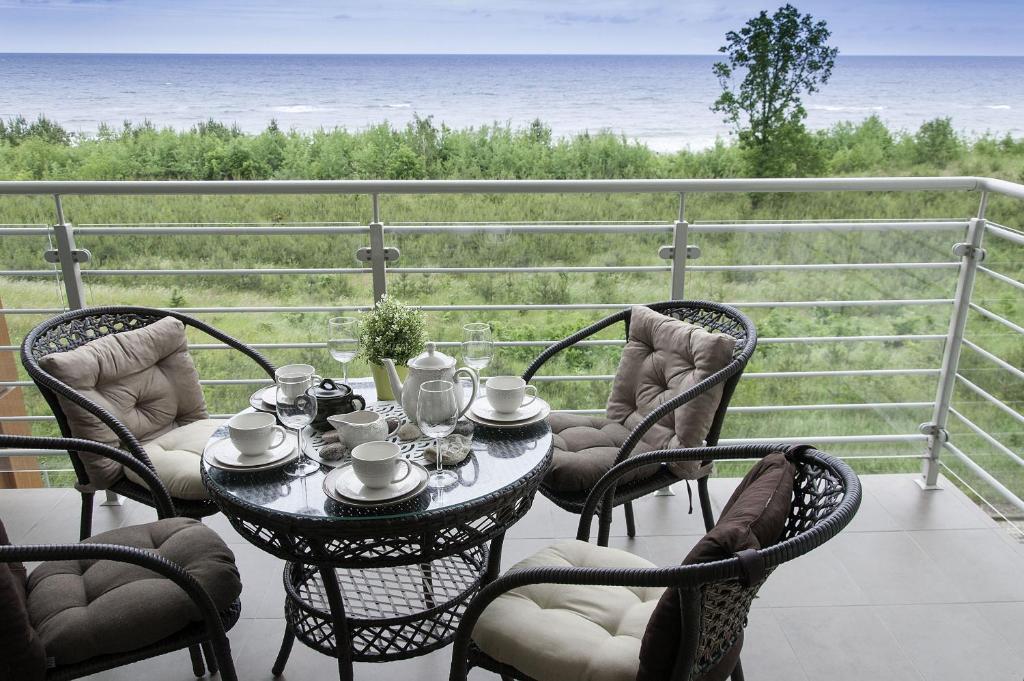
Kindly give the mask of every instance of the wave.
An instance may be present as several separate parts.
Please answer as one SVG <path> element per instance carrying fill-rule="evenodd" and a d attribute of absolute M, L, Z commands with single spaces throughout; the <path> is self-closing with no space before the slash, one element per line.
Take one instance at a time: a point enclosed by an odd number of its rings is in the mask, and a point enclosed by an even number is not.
<path fill-rule="evenodd" d="M 817 110 L 833 112 L 847 112 L 870 111 L 881 111 L 886 108 L 883 106 L 853 106 L 831 105 L 808 105 L 808 109 L 813 110 Z"/>
<path fill-rule="evenodd" d="M 397 109 L 408 108 L 412 108 L 412 103 L 393 103 L 385 105 L 388 108 Z"/>
<path fill-rule="evenodd" d="M 1011 110 L 1011 105 L 999 104 L 1001 105 L 986 105 L 985 108 L 995 110 Z"/>
<path fill-rule="evenodd" d="M 324 108 L 310 105 L 287 105 L 285 106 L 279 106 L 269 107 L 272 111 L 284 113 L 308 113 L 325 110 Z"/>

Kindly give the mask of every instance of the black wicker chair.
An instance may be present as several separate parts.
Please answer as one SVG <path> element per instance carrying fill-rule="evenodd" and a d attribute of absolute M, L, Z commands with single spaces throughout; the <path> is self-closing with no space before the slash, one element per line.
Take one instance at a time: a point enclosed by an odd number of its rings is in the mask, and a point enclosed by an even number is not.
<path fill-rule="evenodd" d="M 128 546 L 109 544 L 51 544 L 47 545 L 0 545 L 0 562 L 79 560 L 106 560 L 133 564 L 148 569 L 177 584 L 195 604 L 203 619 L 169 637 L 143 648 L 121 653 L 99 655 L 78 663 L 48 668 L 46 675 L 47 681 L 60 681 L 79 678 L 179 650 L 188 648 L 195 677 L 219 672 L 225 681 L 237 681 L 226 631 L 233 627 L 240 615 L 241 607 L 238 599 L 226 610 L 218 612 L 212 599 L 200 584 L 181 566 L 150 551 Z M 0 435 L 0 448 L 39 449 L 62 449 L 87 452 L 110 458 L 131 469 L 146 481 L 151 492 L 150 497 L 160 519 L 176 517 L 174 502 L 157 476 L 147 465 L 127 452 L 87 440 Z M 153 617 L 161 617 L 160 604 L 154 604 Z"/>
<path fill-rule="evenodd" d="M 502 679 L 532 680 L 514 667 L 497 661 L 474 646 L 472 632 L 481 614 L 500 594 L 534 583 L 676 588 L 680 590 L 683 624 L 671 680 L 687 681 L 703 674 L 719 662 L 742 633 L 752 601 L 762 584 L 776 567 L 809 552 L 832 538 L 852 520 L 861 502 L 861 482 L 846 463 L 810 447 L 784 447 L 762 444 L 647 452 L 620 463 L 602 477 L 589 496 L 579 524 L 577 540 L 589 541 L 592 518 L 617 478 L 644 465 L 681 461 L 761 458 L 781 449 L 796 465 L 796 475 L 790 511 L 780 541 L 746 555 L 708 563 L 649 568 L 539 567 L 511 570 L 484 588 L 468 606 L 455 637 L 450 681 L 465 681 L 470 668 L 480 667 L 499 674 Z M 732 679 L 743 678 L 737 661 Z"/>
<path fill-rule="evenodd" d="M 176 318 L 186 325 L 199 330 L 248 356 L 273 379 L 275 367 L 257 351 L 238 340 L 197 319 L 180 313 L 144 307 L 109 306 L 88 308 L 68 312 L 45 321 L 28 333 L 22 344 L 21 359 L 26 370 L 48 403 L 64 437 L 73 438 L 66 416 L 58 400 L 58 395 L 80 406 L 105 424 L 120 438 L 123 448 L 151 468 L 147 454 L 133 433 L 111 413 L 47 372 L 40 366 L 39 359 L 49 354 L 72 350 L 100 337 L 144 327 L 166 317 Z M 90 536 L 94 496 L 97 489 L 91 482 L 85 467 L 75 451 L 69 452 L 78 480 L 77 488 L 82 494 L 81 539 Z M 156 502 L 148 490 L 123 477 L 109 490 L 150 506 L 155 506 Z M 180 515 L 197 518 L 216 513 L 217 509 L 212 501 L 176 499 L 175 503 Z"/>
<path fill-rule="evenodd" d="M 614 463 L 618 464 L 627 459 L 649 429 L 666 415 L 715 386 L 724 383 L 722 396 L 705 440 L 707 446 L 717 445 L 728 406 L 743 371 L 756 348 L 757 336 L 754 324 L 740 311 L 730 306 L 707 301 L 669 301 L 646 305 L 651 309 L 662 314 L 700 326 L 706 330 L 728 334 L 736 339 L 733 360 L 725 367 L 698 384 L 667 401 L 638 424 L 620 448 Z M 624 505 L 628 536 L 636 536 L 632 501 L 682 480 L 663 464 L 655 474 L 620 485 L 612 485 L 607 492 L 613 503 L 603 505 L 599 525 L 599 542 L 605 543 L 610 532 L 613 507 Z M 628 338 L 631 310 L 627 309 L 607 317 L 547 348 L 528 368 L 522 377 L 529 382 L 547 361 L 558 353 L 619 322 L 625 325 L 624 336 Z M 581 513 L 588 497 L 588 492 L 566 492 L 542 483 L 541 493 L 561 508 L 574 513 Z M 706 529 L 713 527 L 715 521 L 708 492 L 708 479 L 705 475 L 697 480 L 699 500 Z"/>

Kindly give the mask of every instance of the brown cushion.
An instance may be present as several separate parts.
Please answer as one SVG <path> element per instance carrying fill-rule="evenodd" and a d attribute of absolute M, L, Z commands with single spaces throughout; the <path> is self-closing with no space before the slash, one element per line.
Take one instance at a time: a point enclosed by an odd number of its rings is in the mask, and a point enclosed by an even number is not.
<path fill-rule="evenodd" d="M 790 509 L 796 471 L 795 465 L 781 452 L 775 452 L 756 463 L 743 479 L 728 501 L 717 524 L 697 543 L 686 557 L 682 564 L 692 564 L 726 559 L 745 549 L 759 549 L 777 542 L 783 532 Z M 658 681 L 669 678 L 677 653 L 681 629 L 680 598 L 678 589 L 667 589 L 658 603 L 645 632 L 640 652 L 641 660 L 637 681 Z M 725 654 L 722 661 L 701 677 L 699 681 L 716 681 L 726 678 L 731 672 L 742 644 L 742 634 Z"/>
<path fill-rule="evenodd" d="M 74 663 L 97 655 L 126 652 L 157 642 L 202 619 L 199 610 L 185 592 L 170 580 L 142 567 L 114 561 L 69 560 L 42 563 L 29 577 L 28 609 L 32 624 L 39 633 L 48 654 L 59 665 Z M 122 528 L 93 536 L 85 542 L 118 544 L 151 550 L 186 569 L 207 591 L 220 610 L 234 603 L 241 591 L 241 583 L 232 552 L 217 534 L 194 519 L 172 518 L 142 525 Z"/>
<path fill-rule="evenodd" d="M 21 562 L 0 563 L 0 680 L 40 681 L 45 677 L 46 665 L 46 656 L 43 644 L 30 623 L 26 606 L 26 569 Z M 0 546 L 10 544 L 4 525 L 0 520 Z"/>
<path fill-rule="evenodd" d="M 554 413 L 548 418 L 554 435 L 553 463 L 545 481 L 552 488 L 567 491 L 587 491 L 613 465 L 620 446 L 645 417 L 663 403 L 725 367 L 731 362 L 736 340 L 728 335 L 711 333 L 698 326 L 663 315 L 645 306 L 631 308 L 629 334 L 617 371 L 604 418 Z M 633 455 L 657 449 L 700 446 L 704 442 L 720 401 L 723 388 L 720 384 L 668 414 L 651 428 L 633 451 Z M 695 479 L 709 472 L 709 467 L 701 467 L 699 462 L 671 463 L 672 471 L 681 478 Z M 624 482 L 651 475 L 657 466 L 637 470 L 621 478 Z"/>
<path fill-rule="evenodd" d="M 50 354 L 40 359 L 41 367 L 108 411 L 128 428 L 140 442 L 147 442 L 175 428 L 207 417 L 207 411 L 197 372 L 188 350 L 184 324 L 175 318 L 166 317 L 147 326 L 98 338 L 74 350 Z M 118 447 L 120 441 L 109 428 L 84 409 L 61 397 L 60 401 L 73 435 Z M 112 461 L 84 452 L 82 458 L 92 484 L 101 489 L 108 487 L 121 477 L 122 466 Z"/>

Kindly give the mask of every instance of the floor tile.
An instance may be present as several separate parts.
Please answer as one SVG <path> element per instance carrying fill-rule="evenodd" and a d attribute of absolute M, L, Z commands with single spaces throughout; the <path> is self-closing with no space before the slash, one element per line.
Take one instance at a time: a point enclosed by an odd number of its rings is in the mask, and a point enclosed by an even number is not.
<path fill-rule="evenodd" d="M 1019 681 L 1024 675 L 1024 657 L 1020 646 L 1010 646 L 980 614 L 967 604 L 892 606 L 872 608 L 906 652 L 909 659 L 927 681 L 960 681 L 964 679 L 976 679 L 988 681 Z"/>
<path fill-rule="evenodd" d="M 809 681 L 796 655 L 778 622 L 773 611 L 769 609 L 758 609 L 751 612 L 745 633 L 741 656 L 745 677 L 762 681 Z"/>
<path fill-rule="evenodd" d="M 943 490 L 924 491 L 917 485 L 914 476 L 893 475 L 865 476 L 869 483 L 871 492 L 902 529 L 906 530 L 991 528 L 995 526 L 994 522 L 966 499 L 949 481 L 943 481 Z"/>
<path fill-rule="evenodd" d="M 992 530 L 943 530 L 910 532 L 911 537 L 929 556 L 940 571 L 958 586 L 959 591 L 972 601 L 1024 601 L 1024 578 L 1020 572 L 1019 555 L 998 536 L 1000 529 Z"/>
<path fill-rule="evenodd" d="M 869 599 L 844 566 L 828 543 L 778 567 L 767 580 L 754 603 L 755 607 L 864 605 L 869 603 Z"/>

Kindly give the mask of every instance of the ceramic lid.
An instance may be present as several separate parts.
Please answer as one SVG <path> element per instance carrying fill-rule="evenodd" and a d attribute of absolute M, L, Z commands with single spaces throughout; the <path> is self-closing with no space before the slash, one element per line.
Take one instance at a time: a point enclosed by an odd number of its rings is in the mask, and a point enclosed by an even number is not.
<path fill-rule="evenodd" d="M 453 367 L 456 364 L 455 359 L 439 351 L 437 351 L 433 342 L 428 342 L 425 346 L 426 350 L 422 353 L 409 361 L 408 366 L 414 369 L 441 369 Z"/>
<path fill-rule="evenodd" d="M 323 378 L 319 384 L 310 388 L 307 393 L 319 400 L 327 400 L 339 398 L 347 398 L 352 392 L 351 387 L 344 383 L 336 382 L 329 378 Z"/>

